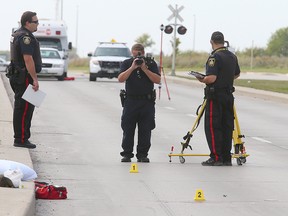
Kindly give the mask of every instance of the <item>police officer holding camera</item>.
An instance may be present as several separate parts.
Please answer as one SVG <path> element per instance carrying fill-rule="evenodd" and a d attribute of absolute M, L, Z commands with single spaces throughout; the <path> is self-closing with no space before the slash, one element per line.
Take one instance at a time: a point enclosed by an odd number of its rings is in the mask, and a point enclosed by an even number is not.
<path fill-rule="evenodd" d="M 121 120 L 121 126 L 123 131 L 122 146 L 123 151 L 120 154 L 122 158 L 121 162 L 131 162 L 131 158 L 133 158 L 134 138 L 136 126 L 138 127 L 138 140 L 136 154 L 137 162 L 144 162 L 149 163 L 148 153 L 151 146 L 151 132 L 155 127 L 155 104 L 156 94 L 154 88 L 154 83 L 159 84 L 161 79 L 157 64 L 153 59 L 144 57 L 145 53 L 143 44 L 136 43 L 138 44 L 133 45 L 131 51 L 133 57 L 124 61 L 121 65 L 120 73 L 118 77 L 119 82 L 125 82 L 125 99 L 123 103 L 123 110 Z"/>
<path fill-rule="evenodd" d="M 203 78 L 196 77 L 199 81 L 206 84 L 205 93 L 205 99 L 207 99 L 205 110 L 205 132 L 210 151 L 210 158 L 206 161 L 202 162 L 203 166 L 232 166 L 231 159 L 232 137 L 234 126 L 234 112 L 233 108 L 234 104 L 234 97 L 232 93 L 234 92 L 233 82 L 240 74 L 240 69 L 238 63 L 237 57 L 224 46 L 224 36 L 221 32 L 217 31 L 212 34 L 210 42 L 213 50 L 206 63 L 206 76 Z"/>
<path fill-rule="evenodd" d="M 36 31 L 39 23 L 38 22 L 37 14 L 35 12 L 27 11 L 21 15 L 21 27 L 12 34 L 10 42 L 11 62 L 8 68 L 7 78 L 9 78 L 11 87 L 15 94 L 14 110 L 13 115 L 14 141 L 14 147 L 34 148 L 37 146 L 28 140 L 30 137 L 30 127 L 33 113 L 35 106 L 22 99 L 22 96 L 30 83 L 35 92 L 39 89 L 39 85 L 36 72 L 37 73 L 41 71 L 42 63 L 40 52 L 39 43 L 32 33 Z"/>

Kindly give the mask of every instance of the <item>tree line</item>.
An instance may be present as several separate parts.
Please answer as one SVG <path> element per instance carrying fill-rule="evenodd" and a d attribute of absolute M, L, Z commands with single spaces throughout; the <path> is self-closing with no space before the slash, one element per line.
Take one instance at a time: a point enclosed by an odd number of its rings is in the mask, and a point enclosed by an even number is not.
<path fill-rule="evenodd" d="M 238 56 L 239 62 L 242 67 L 251 69 L 256 68 L 271 68 L 284 69 L 288 68 L 288 27 L 278 29 L 275 33 L 274 32 L 268 41 L 266 48 L 260 47 L 253 47 L 247 48 L 242 51 L 236 49 L 236 55 Z M 176 54 L 176 63 L 178 67 L 183 68 L 189 68 L 193 67 L 200 68 L 204 67 L 205 62 L 208 56 L 208 54 L 204 52 L 184 51 L 179 50 L 179 46 L 181 42 L 179 38 L 176 38 L 176 44 L 175 48 Z M 134 41 L 141 43 L 146 47 L 150 47 L 154 45 L 154 41 L 150 38 L 149 34 L 144 34 L 140 36 Z M 172 61 L 170 55 L 163 55 L 163 65 L 166 67 L 171 67 Z M 173 49 L 173 41 L 171 40 L 171 45 Z M 155 58 L 159 58 L 159 56 L 155 56 Z"/>

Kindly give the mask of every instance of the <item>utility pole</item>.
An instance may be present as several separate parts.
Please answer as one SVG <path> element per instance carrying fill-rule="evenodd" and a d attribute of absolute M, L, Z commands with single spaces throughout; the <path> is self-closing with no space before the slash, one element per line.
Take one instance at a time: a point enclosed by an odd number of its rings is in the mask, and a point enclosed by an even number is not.
<path fill-rule="evenodd" d="M 75 49 L 76 47 L 76 51 L 77 53 L 78 43 L 78 28 L 79 14 L 79 7 L 77 4 L 76 18 L 76 44 Z"/>
<path fill-rule="evenodd" d="M 58 20 L 59 20 L 59 17 L 62 21 L 63 19 L 63 0 L 56 0 L 55 13 L 55 19 Z M 59 14 L 59 5 L 61 2 L 60 9 L 60 17 Z"/>
<path fill-rule="evenodd" d="M 194 29 L 193 34 L 193 51 L 195 51 L 195 44 L 196 30 L 196 16 L 194 13 L 193 18 L 194 16 L 194 22 L 193 31 Z"/>
<path fill-rule="evenodd" d="M 55 19 L 58 20 L 59 18 L 59 0 L 56 0 L 55 11 Z"/>
<path fill-rule="evenodd" d="M 254 40 L 252 40 L 251 52 L 250 63 L 250 67 L 251 71 L 253 68 L 253 64 L 254 52 L 253 54 L 254 48 Z"/>
<path fill-rule="evenodd" d="M 63 20 L 63 0 L 61 0 L 61 20 Z"/>

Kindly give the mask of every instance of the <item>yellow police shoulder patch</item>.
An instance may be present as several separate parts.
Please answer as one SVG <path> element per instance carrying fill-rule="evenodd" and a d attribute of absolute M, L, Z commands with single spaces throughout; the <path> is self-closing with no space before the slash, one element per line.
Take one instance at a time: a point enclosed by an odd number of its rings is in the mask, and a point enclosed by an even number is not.
<path fill-rule="evenodd" d="M 215 58 L 210 58 L 208 61 L 209 68 L 210 67 L 214 67 L 215 63 Z"/>
<path fill-rule="evenodd" d="M 23 39 L 24 44 L 29 45 L 31 42 L 31 38 L 27 36 L 24 36 Z"/>

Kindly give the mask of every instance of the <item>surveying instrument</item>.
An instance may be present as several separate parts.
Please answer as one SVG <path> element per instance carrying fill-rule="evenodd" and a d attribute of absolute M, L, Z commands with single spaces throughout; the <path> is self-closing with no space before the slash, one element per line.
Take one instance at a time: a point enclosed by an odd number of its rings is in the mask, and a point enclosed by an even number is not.
<path fill-rule="evenodd" d="M 189 147 L 192 151 L 192 147 L 188 144 L 193 136 L 193 133 L 197 128 L 199 124 L 205 110 L 207 99 L 204 99 L 203 103 L 200 105 L 196 113 L 197 117 L 193 125 L 191 130 L 183 137 L 184 142 L 181 142 L 182 149 L 180 154 L 175 154 L 173 153 L 174 149 L 174 146 L 171 147 L 171 151 L 168 155 L 170 159 L 169 162 L 172 162 L 172 157 L 177 156 L 178 156 L 181 164 L 185 163 L 185 158 L 183 157 L 190 156 L 211 156 L 208 154 L 184 154 L 184 150 Z M 233 106 L 234 116 L 234 128 L 232 136 L 234 151 L 231 155 L 233 159 L 235 157 L 238 165 L 243 165 L 241 164 L 246 163 L 246 158 L 250 155 L 246 153 L 246 150 L 242 138 L 245 138 L 245 136 L 241 134 L 240 127 L 236 111 L 235 105 Z"/>

